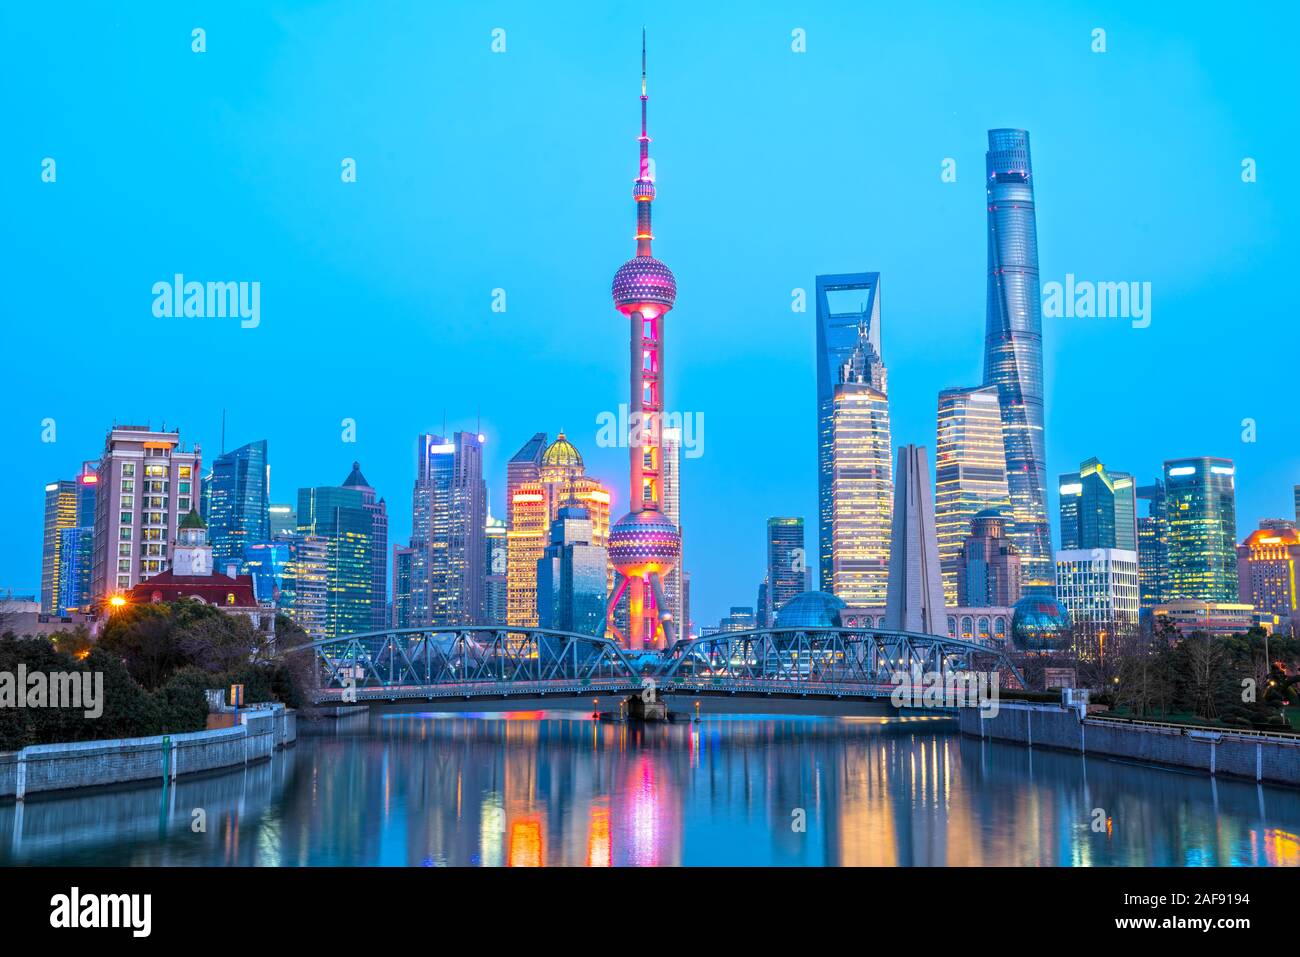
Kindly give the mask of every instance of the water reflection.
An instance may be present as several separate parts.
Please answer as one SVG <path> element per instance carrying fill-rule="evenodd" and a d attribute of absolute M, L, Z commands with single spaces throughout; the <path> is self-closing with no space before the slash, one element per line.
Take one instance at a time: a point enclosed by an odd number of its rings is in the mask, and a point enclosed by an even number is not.
<path fill-rule="evenodd" d="M 651 726 L 600 723 L 562 712 L 510 715 L 377 716 L 356 731 L 305 737 L 270 763 L 177 784 L 0 806 L 0 863 L 150 864 L 594 866 L 703 864 L 858 865 L 1300 865 L 1300 792 L 964 738 L 937 722 L 785 717 L 706 718 L 703 723 Z M 191 826 L 195 807 L 207 812 L 207 831 L 197 834 Z"/>

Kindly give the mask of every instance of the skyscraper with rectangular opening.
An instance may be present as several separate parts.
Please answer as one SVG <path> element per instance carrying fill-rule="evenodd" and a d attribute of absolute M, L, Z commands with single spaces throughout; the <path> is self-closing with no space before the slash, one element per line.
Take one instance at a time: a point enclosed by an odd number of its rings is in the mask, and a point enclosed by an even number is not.
<path fill-rule="evenodd" d="M 818 467 L 818 567 L 820 587 L 825 590 L 833 587 L 834 513 L 833 489 L 834 477 L 834 410 L 835 388 L 841 381 L 841 370 L 859 344 L 859 327 L 865 327 L 867 341 L 877 359 L 881 358 L 879 272 L 820 275 L 816 277 L 816 332 Z M 882 375 L 880 393 L 888 394 Z M 887 442 L 886 460 L 893 458 Z"/>

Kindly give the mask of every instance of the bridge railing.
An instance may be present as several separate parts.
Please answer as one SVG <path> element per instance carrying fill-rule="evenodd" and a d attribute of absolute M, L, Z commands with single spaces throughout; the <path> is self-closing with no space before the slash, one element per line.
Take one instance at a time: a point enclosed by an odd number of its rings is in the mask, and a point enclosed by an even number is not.
<path fill-rule="evenodd" d="M 791 690 L 803 693 L 838 694 L 879 693 L 879 689 L 894 686 L 897 674 L 999 670 L 1007 674 L 1006 687 L 1024 686 L 1010 660 L 999 649 L 939 636 L 856 628 L 794 629 L 761 629 L 680 640 L 656 657 L 633 656 L 608 638 L 545 629 L 469 626 L 385 630 L 319 641 L 309 646 L 319 661 L 323 699 L 340 689 L 397 693 L 410 697 L 493 694 L 510 695 L 562 688 L 636 688 L 647 682 L 750 689 L 762 693 Z"/>

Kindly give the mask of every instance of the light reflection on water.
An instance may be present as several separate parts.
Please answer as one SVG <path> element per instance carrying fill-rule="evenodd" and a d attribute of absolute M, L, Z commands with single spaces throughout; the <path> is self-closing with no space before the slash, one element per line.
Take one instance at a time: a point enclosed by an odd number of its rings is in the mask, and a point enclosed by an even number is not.
<path fill-rule="evenodd" d="M 178 781 L 174 786 L 107 791 L 0 806 L 0 863 L 141 864 L 596 866 L 643 865 L 1300 865 L 1300 792 L 1080 756 L 961 738 L 945 724 L 929 721 L 773 716 L 706 717 L 702 723 L 646 726 L 599 722 L 567 711 L 375 717 L 358 731 L 313 735 L 306 726 L 297 746 L 247 770 Z M 198 808 L 206 812 L 206 832 L 191 829 Z"/>

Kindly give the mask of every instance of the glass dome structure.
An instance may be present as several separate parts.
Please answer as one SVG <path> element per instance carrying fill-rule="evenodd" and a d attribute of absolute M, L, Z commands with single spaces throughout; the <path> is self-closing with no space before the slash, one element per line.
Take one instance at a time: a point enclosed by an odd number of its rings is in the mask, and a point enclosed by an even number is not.
<path fill-rule="evenodd" d="M 1069 650 L 1072 643 L 1071 619 L 1066 608 L 1053 595 L 1032 593 L 1024 596 L 1014 604 L 1011 625 L 1011 636 L 1013 647 L 1019 652 L 1048 653 L 1061 653 Z"/>
<path fill-rule="evenodd" d="M 775 628 L 835 628 L 842 627 L 842 610 L 847 606 L 843 600 L 829 593 L 814 591 L 800 593 L 784 604 L 776 613 Z"/>

